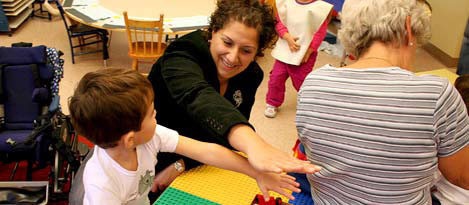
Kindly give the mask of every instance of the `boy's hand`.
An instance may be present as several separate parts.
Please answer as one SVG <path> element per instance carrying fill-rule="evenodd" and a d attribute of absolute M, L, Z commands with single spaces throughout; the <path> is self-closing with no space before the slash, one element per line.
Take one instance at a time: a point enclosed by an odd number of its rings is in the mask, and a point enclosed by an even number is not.
<path fill-rule="evenodd" d="M 170 165 L 160 172 L 156 174 L 153 184 L 151 188 L 151 191 L 157 193 L 155 192 L 160 192 L 166 189 L 181 173 L 182 172 L 177 171 L 173 164 Z"/>
<path fill-rule="evenodd" d="M 290 190 L 294 192 L 298 192 L 302 191 L 298 188 L 300 184 L 296 182 L 294 177 L 286 174 L 284 173 L 280 174 L 272 173 L 264 173 L 260 172 L 256 178 L 257 183 L 263 195 L 266 200 L 269 200 L 269 195 L 268 191 L 274 191 L 285 196 L 290 199 L 293 200 L 295 199 L 291 194 L 286 191 L 285 190 L 285 189 Z"/>
<path fill-rule="evenodd" d="M 266 143 L 261 143 L 261 144 L 253 146 L 252 149 L 247 150 L 248 160 L 251 165 L 257 170 L 263 172 L 273 172 L 277 173 L 286 172 L 292 172 L 312 174 L 320 170 L 321 167 L 313 165 L 308 161 L 300 160 L 288 155 L 288 154 L 277 149 Z"/>
<path fill-rule="evenodd" d="M 299 39 L 298 37 L 294 37 L 289 34 L 290 33 L 285 33 L 283 37 L 287 42 L 291 51 L 291 52 L 295 52 L 299 50 L 300 49 L 300 45 L 295 42 Z"/>
<path fill-rule="evenodd" d="M 301 62 L 302 64 L 306 63 L 309 59 L 312 53 L 314 52 L 313 49 L 309 48 L 308 49 L 305 54 Z"/>

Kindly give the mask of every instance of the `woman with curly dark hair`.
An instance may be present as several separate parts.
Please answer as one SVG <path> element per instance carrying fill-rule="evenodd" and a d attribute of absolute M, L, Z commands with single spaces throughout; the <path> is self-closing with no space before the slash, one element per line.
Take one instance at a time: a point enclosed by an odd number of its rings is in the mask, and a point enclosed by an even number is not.
<path fill-rule="evenodd" d="M 264 49 L 271 46 L 276 35 L 274 28 L 276 22 L 272 15 L 273 9 L 266 5 L 262 5 L 256 0 L 219 0 L 216 11 L 212 14 L 208 31 L 199 30 L 188 34 L 171 43 L 166 50 L 164 55 L 154 64 L 148 78 L 152 83 L 155 94 L 155 107 L 157 111 L 156 118 L 159 124 L 178 131 L 182 135 L 198 140 L 220 144 L 226 147 L 246 153 L 250 163 L 254 168 L 260 171 L 279 172 L 315 172 L 317 168 L 309 163 L 297 160 L 267 143 L 255 132 L 253 127 L 248 121 L 255 98 L 255 94 L 263 78 L 263 72 L 256 61 L 256 57 L 262 56 Z M 152 192 L 160 191 L 166 187 L 183 171 L 200 165 L 196 162 L 178 155 L 167 153 L 159 153 L 155 179 Z"/>

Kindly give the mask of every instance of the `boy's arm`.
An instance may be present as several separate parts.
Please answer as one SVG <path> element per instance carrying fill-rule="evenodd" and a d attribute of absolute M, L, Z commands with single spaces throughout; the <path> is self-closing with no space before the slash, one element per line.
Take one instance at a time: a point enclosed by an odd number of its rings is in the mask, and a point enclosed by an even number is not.
<path fill-rule="evenodd" d="M 180 136 L 175 152 L 182 155 L 189 157 L 209 165 L 215 166 L 220 168 L 239 172 L 248 175 L 256 180 L 260 189 L 265 197 L 268 198 L 268 191 L 271 190 L 279 193 L 291 199 L 294 199 L 292 195 L 282 189 L 288 189 L 297 192 L 301 191 L 297 188 L 299 184 L 295 182 L 295 178 L 285 174 L 267 173 L 259 172 L 252 168 L 247 159 L 217 144 L 201 142 L 193 139 L 182 136 Z"/>

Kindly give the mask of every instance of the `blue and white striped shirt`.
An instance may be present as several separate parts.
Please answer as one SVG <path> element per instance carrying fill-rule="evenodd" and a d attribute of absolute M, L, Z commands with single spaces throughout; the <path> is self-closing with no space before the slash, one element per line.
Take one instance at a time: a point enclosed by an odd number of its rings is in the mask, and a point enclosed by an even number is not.
<path fill-rule="evenodd" d="M 308 176 L 312 190 L 312 196 L 316 204 L 431 204 L 430 189 L 434 173 L 437 169 L 438 157 L 445 157 L 453 154 L 469 144 L 469 121 L 464 103 L 456 90 L 447 80 L 434 76 L 416 76 L 411 72 L 396 67 L 359 69 L 337 68 L 327 65 L 310 73 L 304 82 L 299 93 L 296 121 L 299 137 L 306 149 L 306 155 L 312 163 L 324 167 L 320 172 Z"/>

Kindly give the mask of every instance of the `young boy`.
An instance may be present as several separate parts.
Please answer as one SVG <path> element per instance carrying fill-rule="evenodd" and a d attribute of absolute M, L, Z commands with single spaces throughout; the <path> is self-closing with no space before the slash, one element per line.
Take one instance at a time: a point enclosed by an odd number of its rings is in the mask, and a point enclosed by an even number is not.
<path fill-rule="evenodd" d="M 261 173 L 252 168 L 246 159 L 235 153 L 219 145 L 197 141 L 180 135 L 175 131 L 156 124 L 152 87 L 149 81 L 137 72 L 132 70 L 105 69 L 86 74 L 81 80 L 69 102 L 69 106 L 72 122 L 79 134 L 86 136 L 89 140 L 96 144 L 93 155 L 86 164 L 83 177 L 83 181 L 85 192 L 84 204 L 149 204 L 148 196 L 155 174 L 154 168 L 157 161 L 155 155 L 159 152 L 175 152 L 192 158 L 207 164 L 243 173 L 255 179 L 264 196 L 268 196 L 268 190 L 275 191 L 292 199 L 293 197 L 283 189 L 291 190 L 296 192 L 300 191 L 294 178 L 284 174 L 266 173 Z"/>

